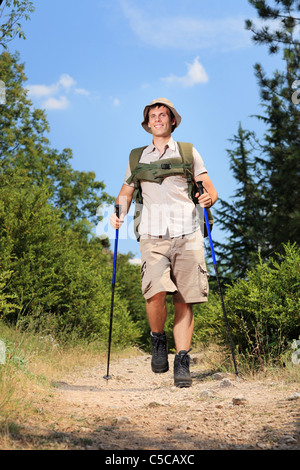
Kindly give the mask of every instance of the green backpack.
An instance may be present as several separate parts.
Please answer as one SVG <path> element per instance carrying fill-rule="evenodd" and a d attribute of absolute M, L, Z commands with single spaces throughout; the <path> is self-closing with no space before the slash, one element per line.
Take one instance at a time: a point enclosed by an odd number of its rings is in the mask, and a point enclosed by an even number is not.
<path fill-rule="evenodd" d="M 189 197 L 196 205 L 198 202 L 194 195 L 198 192 L 198 188 L 193 176 L 193 145 L 190 143 L 177 142 L 180 152 L 181 158 L 177 157 L 168 158 L 148 163 L 138 163 L 146 146 L 133 149 L 130 154 L 129 159 L 131 175 L 126 182 L 128 184 L 134 183 L 135 190 L 133 195 L 133 199 L 136 203 L 134 219 L 134 228 L 137 239 L 139 241 L 138 227 L 141 214 L 140 208 L 143 203 L 142 191 L 140 181 L 149 181 L 161 184 L 164 178 L 177 175 L 186 176 L 188 185 L 188 191 Z M 210 209 L 206 209 L 209 221 L 210 229 L 212 231 L 213 223 L 213 218 Z M 206 228 L 204 226 L 204 237 L 208 236 Z"/>

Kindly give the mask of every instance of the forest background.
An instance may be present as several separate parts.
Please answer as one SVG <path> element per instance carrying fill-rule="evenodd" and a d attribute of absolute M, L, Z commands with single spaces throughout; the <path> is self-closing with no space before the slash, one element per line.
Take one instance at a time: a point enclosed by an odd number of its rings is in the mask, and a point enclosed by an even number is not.
<path fill-rule="evenodd" d="M 111 302 L 112 256 L 108 239 L 99 238 L 93 234 L 100 217 L 95 216 L 100 205 L 113 204 L 114 198 L 107 193 L 104 181 L 97 181 L 93 172 L 77 171 L 72 168 L 72 151 L 66 148 L 61 152 L 53 149 L 47 135 L 49 128 L 45 111 L 34 108 L 24 84 L 26 80 L 25 67 L 20 56 L 9 51 L 9 43 L 16 36 L 25 37 L 21 23 L 34 14 L 34 2 L 3 0 L 0 5 L 0 78 L 2 85 L 0 100 L 0 244 L 1 254 L 0 277 L 0 320 L 11 327 L 47 333 L 60 342 L 79 341 L 107 343 Z M 300 2 L 296 0 L 257 1 L 249 0 L 258 17 L 273 26 L 257 26 L 249 19 L 244 26 L 252 32 L 253 41 L 269 49 L 270 54 L 281 54 L 283 67 L 268 78 L 261 63 L 254 67 L 260 94 L 263 113 L 255 118 L 265 127 L 263 139 L 257 137 L 254 131 L 239 126 L 228 151 L 230 168 L 237 183 L 237 190 L 228 201 L 220 200 L 213 212 L 215 224 L 226 232 L 226 243 L 215 243 L 220 268 L 225 304 L 237 355 L 258 364 L 280 360 L 299 339 L 300 311 L 299 281 L 300 277 L 300 150 L 299 139 L 300 74 L 299 68 L 300 54 L 299 31 Z M 145 350 L 149 349 L 149 331 L 140 284 L 140 267 L 130 263 L 130 255 L 118 254 L 112 341 L 116 348 L 132 344 Z M 208 344 L 213 341 L 228 349 L 228 342 L 219 295 L 210 262 L 208 245 L 207 253 L 210 275 L 210 298 L 207 304 L 194 307 L 195 319 L 194 343 Z M 168 297 L 168 318 L 166 329 L 171 339 L 173 311 L 172 300 Z"/>

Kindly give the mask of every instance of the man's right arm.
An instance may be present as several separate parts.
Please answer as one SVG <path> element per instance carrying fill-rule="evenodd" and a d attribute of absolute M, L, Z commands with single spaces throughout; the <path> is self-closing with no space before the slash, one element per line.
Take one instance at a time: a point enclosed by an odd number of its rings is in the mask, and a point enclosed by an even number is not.
<path fill-rule="evenodd" d="M 120 217 L 120 218 L 117 217 L 115 213 L 111 216 L 110 221 L 111 224 L 113 228 L 119 229 L 122 224 L 123 221 L 129 210 L 132 201 L 134 190 L 134 186 L 130 186 L 126 184 L 123 184 L 120 192 L 116 200 L 115 205 L 117 205 L 117 204 L 121 206 Z"/>

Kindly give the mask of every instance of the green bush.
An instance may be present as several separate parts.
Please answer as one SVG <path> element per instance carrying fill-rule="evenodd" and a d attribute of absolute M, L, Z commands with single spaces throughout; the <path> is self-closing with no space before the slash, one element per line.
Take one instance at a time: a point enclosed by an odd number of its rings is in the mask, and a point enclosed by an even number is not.
<path fill-rule="evenodd" d="M 12 311 L 19 308 L 18 305 L 13 303 L 13 301 L 16 297 L 15 295 L 8 293 L 9 289 L 8 284 L 9 286 L 9 281 L 12 274 L 12 272 L 10 271 L 3 271 L 2 266 L 0 266 L 0 321 L 2 317 L 3 316 L 8 314 Z"/>
<path fill-rule="evenodd" d="M 224 323 L 221 304 L 219 295 L 215 292 L 211 292 L 208 299 L 208 302 L 199 305 L 195 305 L 193 308 L 195 321 L 194 328 L 193 343 L 200 343 L 207 345 L 212 342 L 216 342 L 217 343 L 222 334 L 224 327 Z"/>
<path fill-rule="evenodd" d="M 60 212 L 48 203 L 49 194 L 43 186 L 37 186 L 15 175 L 13 182 L 7 180 L 0 186 L 0 248 L 2 256 L 1 267 L 2 277 L 10 270 L 11 276 L 1 294 L 3 299 L 1 313 L 6 322 L 37 328 L 46 328 L 56 335 L 67 337 L 74 333 L 83 338 L 99 338 L 106 342 L 110 315 L 112 269 L 110 256 L 104 253 L 100 240 L 82 236 L 83 231 L 72 228 L 62 220 Z M 138 326 L 129 316 L 128 302 L 116 292 L 114 307 L 114 319 L 113 340 L 121 346 L 136 341 L 140 334 Z"/>
<path fill-rule="evenodd" d="M 290 346 L 293 340 L 299 336 L 300 326 L 300 249 L 295 245 L 286 244 L 284 248 L 284 254 L 276 260 L 272 258 L 265 264 L 260 258 L 258 265 L 247 273 L 247 279 L 243 280 L 239 279 L 227 290 L 225 298 L 225 305 L 230 324 L 233 341 L 240 352 L 257 363 L 263 363 L 278 359 L 283 352 Z M 224 342 L 226 338 L 225 328 L 223 332 Z"/>

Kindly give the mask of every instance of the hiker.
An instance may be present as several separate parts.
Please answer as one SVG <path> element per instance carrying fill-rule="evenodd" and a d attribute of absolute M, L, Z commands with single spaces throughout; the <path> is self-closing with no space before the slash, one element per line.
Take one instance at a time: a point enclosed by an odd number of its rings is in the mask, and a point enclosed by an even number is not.
<path fill-rule="evenodd" d="M 141 261 L 142 292 L 146 301 L 146 310 L 149 323 L 152 348 L 152 357 L 151 366 L 154 373 L 163 373 L 169 371 L 167 338 L 164 329 L 167 314 L 166 305 L 166 295 L 172 293 L 175 312 L 173 330 L 176 352 L 174 363 L 174 385 L 178 387 L 189 387 L 192 383 L 189 367 L 190 363 L 189 355 L 194 325 L 192 304 L 206 302 L 208 295 L 208 278 L 205 261 L 203 237 L 195 204 L 190 197 L 188 165 L 182 165 L 182 150 L 179 143 L 172 139 L 172 133 L 180 125 L 181 117 L 167 98 L 158 98 L 144 108 L 142 127 L 152 135 L 152 144 L 139 150 L 138 163 L 133 169 L 130 159 L 126 170 L 124 182 L 115 204 L 121 204 L 121 213 L 119 219 L 114 213 L 109 220 L 113 228 L 119 229 L 129 209 L 135 191 L 139 190 L 143 203 L 137 234 L 140 245 Z M 191 160 L 190 171 L 195 181 L 202 180 L 205 191 L 200 197 L 197 191 L 194 196 L 201 207 L 209 208 L 217 201 L 217 193 L 209 177 L 201 157 L 197 150 L 190 145 Z"/>

